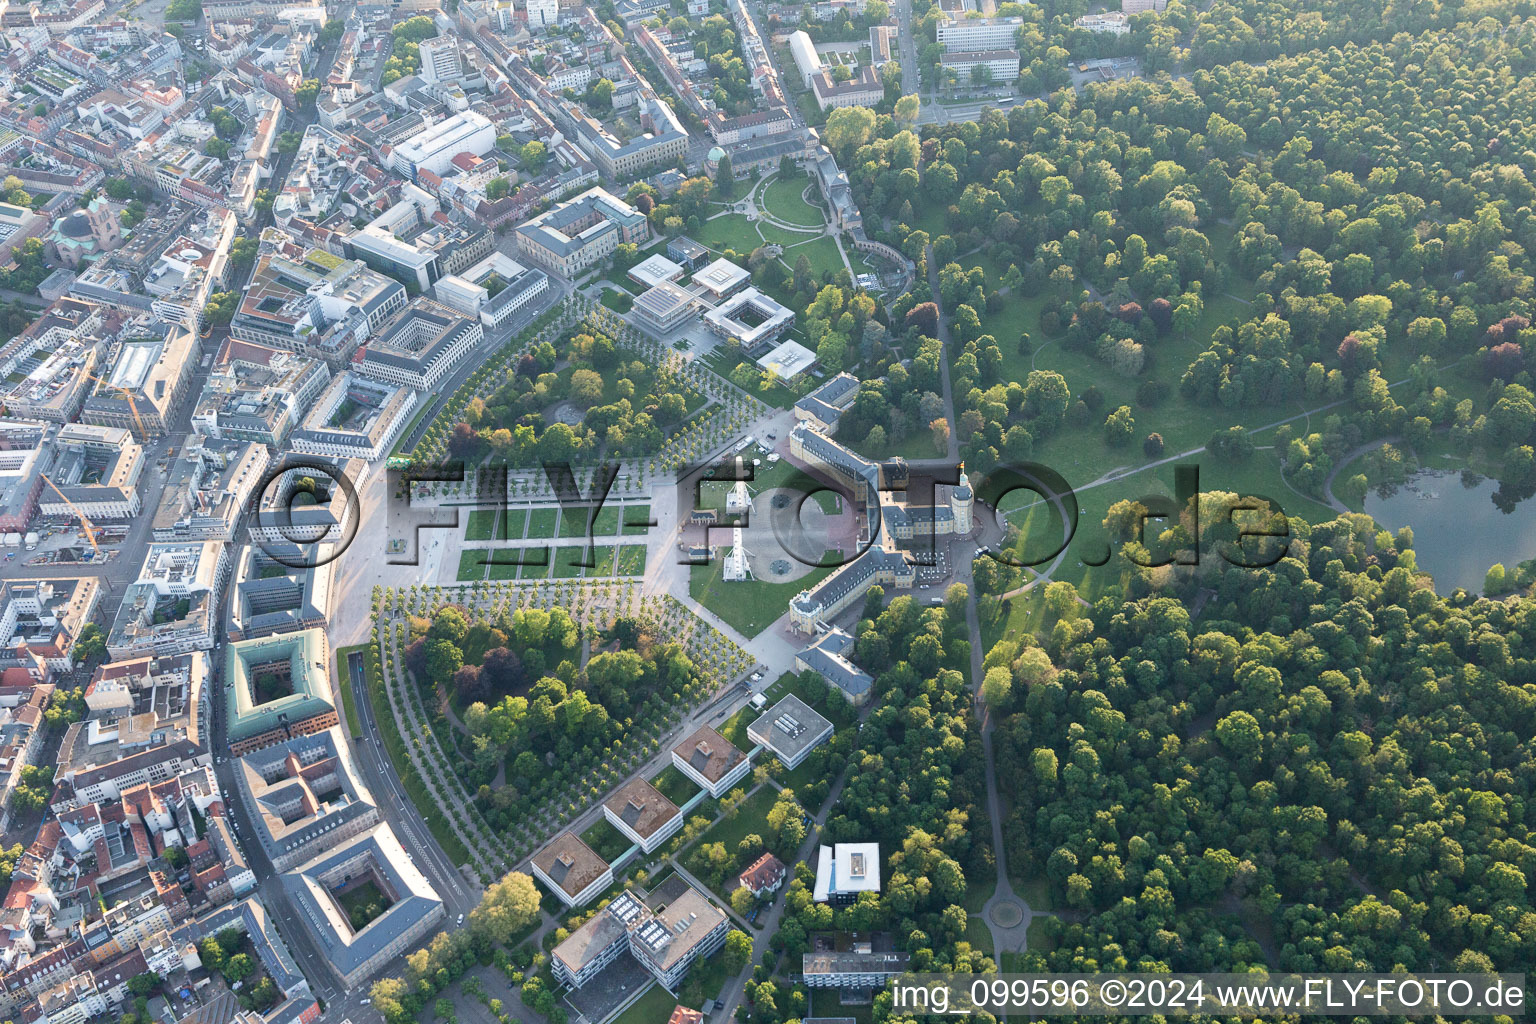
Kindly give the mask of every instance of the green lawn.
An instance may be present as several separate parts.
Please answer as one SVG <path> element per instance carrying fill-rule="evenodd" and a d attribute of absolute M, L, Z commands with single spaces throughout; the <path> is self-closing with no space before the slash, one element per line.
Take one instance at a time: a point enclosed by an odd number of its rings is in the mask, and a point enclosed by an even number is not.
<path fill-rule="evenodd" d="M 645 572 L 646 547 L 642 545 L 624 545 L 618 549 L 618 557 L 614 575 L 623 576 L 642 576 Z"/>
<path fill-rule="evenodd" d="M 761 191 L 763 203 L 771 214 L 787 222 L 808 227 L 819 227 L 825 224 L 825 218 L 819 208 L 808 204 L 802 199 L 802 193 L 813 183 L 808 175 L 793 174 L 788 179 L 777 176 Z"/>
<path fill-rule="evenodd" d="M 581 839 L 585 843 L 605 861 L 611 864 L 633 844 L 603 817 L 581 835 Z"/>
<path fill-rule="evenodd" d="M 624 506 L 621 533 L 626 536 L 643 536 L 649 532 L 650 528 L 651 513 L 649 504 Z"/>
<path fill-rule="evenodd" d="M 456 580 L 460 582 L 479 580 L 485 578 L 486 563 L 490 549 L 484 548 L 466 548 L 461 550 L 459 564 L 456 576 Z"/>
<path fill-rule="evenodd" d="M 817 567 L 807 574 L 791 582 L 771 583 L 754 580 L 728 583 L 723 579 L 724 558 L 714 558 L 710 565 L 691 567 L 690 592 L 692 597 L 714 612 L 748 638 L 755 637 L 786 612 L 789 601 L 801 591 L 812 587 L 831 572 L 836 566 Z M 835 552 L 829 551 L 823 554 L 823 561 L 836 561 L 842 557 Z"/>
<path fill-rule="evenodd" d="M 516 579 L 523 552 L 517 549 L 499 549 L 491 552 L 491 559 L 487 573 L 489 579 L 496 580 L 509 580 Z"/>
<path fill-rule="evenodd" d="M 571 508 L 562 508 L 558 536 L 562 538 L 572 538 L 583 537 L 587 535 L 587 524 L 590 513 L 590 509 L 586 507 L 573 507 Z"/>
<path fill-rule="evenodd" d="M 718 730 L 725 739 L 743 750 L 749 750 L 753 744 L 746 735 L 747 727 L 763 714 L 749 705 L 740 709 L 724 722 Z"/>
<path fill-rule="evenodd" d="M 695 963 L 686 976 L 683 983 L 684 988 L 696 983 L 700 988 L 705 999 L 717 999 L 729 979 L 723 960 L 723 952 L 718 952 L 703 961 Z"/>
<path fill-rule="evenodd" d="M 805 236 L 801 236 L 783 243 L 786 247 L 781 258 L 786 267 L 793 268 L 801 255 L 805 255 L 809 261 L 812 274 L 819 282 L 825 272 L 835 273 L 845 268 L 841 253 L 836 243 L 832 238 L 824 236 L 811 237 L 809 241 L 804 240 Z"/>
<path fill-rule="evenodd" d="M 546 539 L 555 537 L 557 524 L 560 512 L 560 508 L 550 507 L 539 507 L 530 509 L 526 537 L 531 538 Z"/>
<path fill-rule="evenodd" d="M 750 834 L 757 834 L 767 840 L 769 832 L 766 816 L 777 799 L 778 791 L 770 785 L 763 785 L 737 807 L 735 814 L 718 822 L 703 834 L 700 839 L 701 844 L 721 842 L 729 853 L 734 854 L 741 840 Z M 734 876 L 727 875 L 727 885 Z"/>
<path fill-rule="evenodd" d="M 604 288 L 600 301 L 602 305 L 619 313 L 627 313 L 633 305 L 634 297 L 627 292 L 611 288 Z"/>
<path fill-rule="evenodd" d="M 347 667 L 348 659 L 352 653 L 365 651 L 369 645 L 361 644 L 336 649 L 336 673 L 334 677 L 337 688 L 340 692 L 344 710 L 344 715 L 350 734 L 356 738 L 362 736 L 362 730 L 356 709 L 352 691 L 351 675 Z"/>
<path fill-rule="evenodd" d="M 677 1004 L 672 994 L 659 984 L 655 984 L 619 1016 L 613 1020 L 612 1024 L 666 1024 Z"/>
<path fill-rule="evenodd" d="M 977 914 L 981 913 L 987 901 L 995 894 L 997 885 L 995 870 L 987 869 L 983 879 L 975 879 L 967 878 L 966 898 L 963 905 L 968 913 Z"/>
<path fill-rule="evenodd" d="M 559 579 L 581 578 L 586 571 L 582 563 L 586 560 L 584 556 L 584 548 L 580 545 L 557 548 L 553 554 L 553 565 L 552 578 Z"/>
<path fill-rule="evenodd" d="M 619 519 L 620 507 L 615 505 L 607 505 L 598 511 L 593 523 L 593 533 L 602 536 L 609 536 L 616 535 L 619 531 Z"/>
<path fill-rule="evenodd" d="M 476 509 L 470 512 L 465 535 L 465 539 L 469 541 L 483 541 L 492 539 L 495 534 L 496 519 L 498 514 L 497 510 Z"/>
<path fill-rule="evenodd" d="M 508 509 L 503 513 L 498 534 L 499 539 L 508 540 L 522 539 L 527 520 L 527 510 L 522 508 L 517 509 Z"/>
<path fill-rule="evenodd" d="M 588 576 L 601 577 L 614 575 L 614 570 L 616 547 L 611 545 L 595 545 L 593 552 L 594 567 L 588 571 Z"/>
<path fill-rule="evenodd" d="M 979 916 L 972 916 L 967 919 L 967 926 L 963 937 L 973 948 L 984 952 L 988 955 L 995 957 L 995 947 L 991 933 L 983 918 Z"/>
<path fill-rule="evenodd" d="M 701 226 L 701 230 L 691 237 L 712 250 L 719 252 L 730 249 L 744 255 L 763 244 L 764 239 L 758 225 L 741 215 L 733 214 L 706 220 Z"/>
<path fill-rule="evenodd" d="M 680 807 L 701 791 L 699 787 L 685 776 L 674 766 L 669 764 L 663 771 L 650 780 L 651 784 L 670 800 Z"/>
<path fill-rule="evenodd" d="M 1048 918 L 1035 918 L 1030 922 L 1026 932 L 1026 943 L 1029 950 L 1044 953 L 1048 953 L 1054 950 L 1057 945 L 1056 941 L 1050 937 Z"/>

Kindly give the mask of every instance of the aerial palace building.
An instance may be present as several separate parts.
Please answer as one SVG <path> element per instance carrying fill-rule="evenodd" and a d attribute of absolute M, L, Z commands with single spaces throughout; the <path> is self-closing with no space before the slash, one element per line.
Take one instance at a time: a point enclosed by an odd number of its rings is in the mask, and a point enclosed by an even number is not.
<path fill-rule="evenodd" d="M 958 484 L 949 490 L 948 498 L 931 505 L 913 505 L 904 500 L 909 470 L 902 458 L 875 464 L 813 429 L 806 420 L 792 428 L 789 436 L 791 455 L 850 489 L 858 513 L 860 545 L 868 545 L 864 552 L 791 600 L 789 608 L 792 627 L 808 636 L 830 628 L 830 620 L 862 597 L 869 587 L 878 584 L 910 590 L 916 578 L 915 567 L 908 561 L 902 545 L 916 538 L 968 535 L 972 530 L 974 496 L 963 467 Z"/>

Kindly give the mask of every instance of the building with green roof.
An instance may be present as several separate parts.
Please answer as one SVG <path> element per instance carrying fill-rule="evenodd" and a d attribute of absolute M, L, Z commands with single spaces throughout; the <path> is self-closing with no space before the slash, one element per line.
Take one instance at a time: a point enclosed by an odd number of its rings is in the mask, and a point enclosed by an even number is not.
<path fill-rule="evenodd" d="M 296 737 L 312 734 L 340 724 L 331 696 L 328 672 L 328 647 L 324 632 L 316 627 L 306 630 L 232 643 L 227 646 L 225 681 L 226 685 L 227 731 L 231 753 L 237 756 Z"/>

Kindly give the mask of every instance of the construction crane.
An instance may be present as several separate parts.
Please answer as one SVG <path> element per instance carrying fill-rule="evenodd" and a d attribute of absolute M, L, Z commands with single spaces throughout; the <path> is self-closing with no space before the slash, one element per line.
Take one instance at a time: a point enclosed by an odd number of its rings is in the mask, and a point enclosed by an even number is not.
<path fill-rule="evenodd" d="M 88 518 L 58 487 L 45 473 L 40 476 L 44 482 L 57 493 L 66 506 L 78 517 L 83 527 L 83 531 L 92 548 L 95 557 L 98 561 L 101 553 L 95 537 L 97 529 Z"/>
<path fill-rule="evenodd" d="M 92 374 L 86 373 L 86 378 L 102 384 L 121 393 L 126 399 L 138 428 L 141 442 L 147 444 L 149 440 L 149 435 L 138 412 L 132 392 L 128 389 Z"/>

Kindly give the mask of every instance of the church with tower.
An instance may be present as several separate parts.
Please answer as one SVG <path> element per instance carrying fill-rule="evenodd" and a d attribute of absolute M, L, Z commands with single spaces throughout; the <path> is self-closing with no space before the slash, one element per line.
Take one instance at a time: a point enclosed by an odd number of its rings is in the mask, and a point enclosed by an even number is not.
<path fill-rule="evenodd" d="M 832 619 L 862 598 L 871 586 L 880 585 L 909 591 L 916 581 L 916 567 L 908 558 L 907 550 L 914 540 L 970 535 L 974 527 L 974 495 L 962 463 L 958 485 L 936 485 L 933 504 L 912 504 L 907 500 L 910 471 L 905 460 L 898 458 L 878 463 L 866 459 L 804 422 L 798 423 L 788 436 L 792 456 L 851 491 L 858 524 L 858 542 L 864 552 L 791 600 L 789 608 L 792 628 L 809 636 L 829 628 Z"/>

